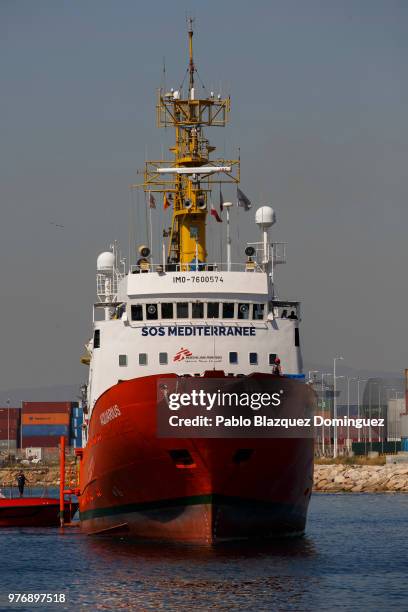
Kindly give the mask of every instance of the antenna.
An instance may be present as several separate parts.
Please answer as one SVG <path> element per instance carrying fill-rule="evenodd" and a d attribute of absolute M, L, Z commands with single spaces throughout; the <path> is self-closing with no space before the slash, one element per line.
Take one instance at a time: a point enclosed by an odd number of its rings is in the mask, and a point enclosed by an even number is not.
<path fill-rule="evenodd" d="M 195 70 L 193 58 L 193 28 L 194 18 L 190 16 L 187 19 L 188 28 L 189 44 L 189 84 L 190 94 L 192 91 L 194 96 L 194 72 Z"/>

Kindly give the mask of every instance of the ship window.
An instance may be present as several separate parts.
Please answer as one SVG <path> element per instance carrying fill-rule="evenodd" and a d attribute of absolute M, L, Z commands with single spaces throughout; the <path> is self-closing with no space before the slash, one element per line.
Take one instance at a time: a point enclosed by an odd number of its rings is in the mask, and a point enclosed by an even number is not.
<path fill-rule="evenodd" d="M 252 353 L 249 353 L 249 361 L 250 365 L 257 365 L 258 363 L 258 354 L 254 352 L 250 352 Z"/>
<path fill-rule="evenodd" d="M 181 302 L 176 304 L 177 310 L 177 318 L 188 318 L 188 302 Z"/>
<path fill-rule="evenodd" d="M 143 309 L 142 305 L 138 304 L 136 305 L 132 305 L 131 308 L 131 317 L 133 321 L 142 321 L 143 319 Z"/>
<path fill-rule="evenodd" d="M 295 346 L 298 347 L 300 346 L 299 331 L 299 330 L 296 326 L 295 331 Z"/>
<path fill-rule="evenodd" d="M 217 302 L 209 302 L 207 305 L 207 318 L 218 318 L 219 316 L 219 303 Z"/>
<path fill-rule="evenodd" d="M 242 304 L 238 304 L 238 319 L 249 319 L 250 305 L 251 304 L 244 303 L 240 303 Z"/>
<path fill-rule="evenodd" d="M 204 304 L 202 303 L 192 303 L 192 318 L 203 318 L 204 316 Z"/>
<path fill-rule="evenodd" d="M 119 357 L 119 366 L 124 367 L 128 365 L 127 357 L 128 356 L 124 354 L 120 354 Z"/>
<path fill-rule="evenodd" d="M 262 320 L 264 317 L 264 309 L 265 305 L 262 303 L 258 304 L 254 304 L 253 307 L 253 318 L 256 320 Z"/>
<path fill-rule="evenodd" d="M 270 353 L 269 356 L 269 365 L 274 365 L 276 357 L 276 354 Z"/>
<path fill-rule="evenodd" d="M 224 319 L 229 319 L 234 318 L 234 308 L 235 304 L 233 303 L 228 303 L 228 302 L 222 304 L 222 309 L 223 315 L 222 315 Z"/>
<path fill-rule="evenodd" d="M 98 329 L 97 328 L 94 332 L 94 337 L 93 348 L 100 348 L 100 330 Z"/>
<path fill-rule="evenodd" d="M 238 362 L 238 353 L 236 352 L 229 352 L 229 363 L 232 364 L 237 364 Z"/>
<path fill-rule="evenodd" d="M 168 364 L 168 353 L 166 352 L 160 352 L 159 355 L 159 362 L 161 365 L 165 365 Z"/>
<path fill-rule="evenodd" d="M 173 319 L 173 303 L 162 303 L 161 306 L 161 317 L 164 319 Z"/>
<path fill-rule="evenodd" d="M 139 353 L 139 365 L 147 365 L 148 361 L 148 357 L 146 353 Z"/>
<path fill-rule="evenodd" d="M 158 316 L 158 308 L 157 304 L 147 304 L 146 307 L 146 319 L 149 320 L 157 320 Z"/>

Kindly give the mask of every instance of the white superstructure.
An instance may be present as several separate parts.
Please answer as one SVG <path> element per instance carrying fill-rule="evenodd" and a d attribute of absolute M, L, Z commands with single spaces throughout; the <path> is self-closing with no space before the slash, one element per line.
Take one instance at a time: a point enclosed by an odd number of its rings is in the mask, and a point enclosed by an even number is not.
<path fill-rule="evenodd" d="M 264 206 L 256 212 L 256 220 L 264 233 L 263 241 L 246 248 L 246 260 L 239 264 L 220 265 L 205 263 L 198 271 L 181 269 L 181 266 L 151 265 L 146 257 L 139 266 L 133 266 L 125 276 L 116 269 L 115 256 L 106 252 L 98 257 L 98 302 L 94 306 L 94 333 L 88 349 L 91 357 L 88 396 L 89 412 L 101 394 L 120 381 L 156 374 L 176 373 L 200 376 L 207 370 L 222 370 L 228 375 L 246 375 L 256 371 L 270 373 L 276 357 L 280 357 L 283 374 L 300 375 L 302 368 L 299 334 L 300 307 L 297 301 L 276 300 L 273 276 L 275 265 L 284 262 L 284 244 L 268 242 L 267 231 L 276 218 L 271 208 Z"/>

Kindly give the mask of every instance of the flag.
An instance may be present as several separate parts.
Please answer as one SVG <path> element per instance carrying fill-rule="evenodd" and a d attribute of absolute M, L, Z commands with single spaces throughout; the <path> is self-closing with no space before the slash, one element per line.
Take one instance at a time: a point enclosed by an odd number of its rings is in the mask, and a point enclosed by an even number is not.
<path fill-rule="evenodd" d="M 150 191 L 149 194 L 149 207 L 152 209 L 156 209 L 156 202 L 154 197 Z"/>
<path fill-rule="evenodd" d="M 171 199 L 170 195 L 169 198 L 165 192 L 164 197 L 163 204 L 164 210 L 165 210 L 171 206 Z"/>
<path fill-rule="evenodd" d="M 214 204 L 211 204 L 210 213 L 215 218 L 217 222 L 222 222 L 222 220 L 219 215 L 217 211 L 213 205 Z"/>
<path fill-rule="evenodd" d="M 250 201 L 246 195 L 237 187 L 237 205 L 244 208 L 247 211 L 251 209 L 252 205 Z"/>
<path fill-rule="evenodd" d="M 224 206 L 224 202 L 223 195 L 221 189 L 220 189 L 219 206 L 221 214 L 223 211 Z"/>

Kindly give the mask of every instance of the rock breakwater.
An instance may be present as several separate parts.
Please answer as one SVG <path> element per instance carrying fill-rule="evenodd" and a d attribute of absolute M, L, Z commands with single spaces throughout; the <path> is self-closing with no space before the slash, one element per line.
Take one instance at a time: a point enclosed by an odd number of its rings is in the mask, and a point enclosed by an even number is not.
<path fill-rule="evenodd" d="M 333 464 L 323 465 L 317 464 L 314 470 L 314 491 L 327 492 L 408 492 L 408 465 L 384 465 L 380 466 L 366 465 L 355 465 Z"/>

